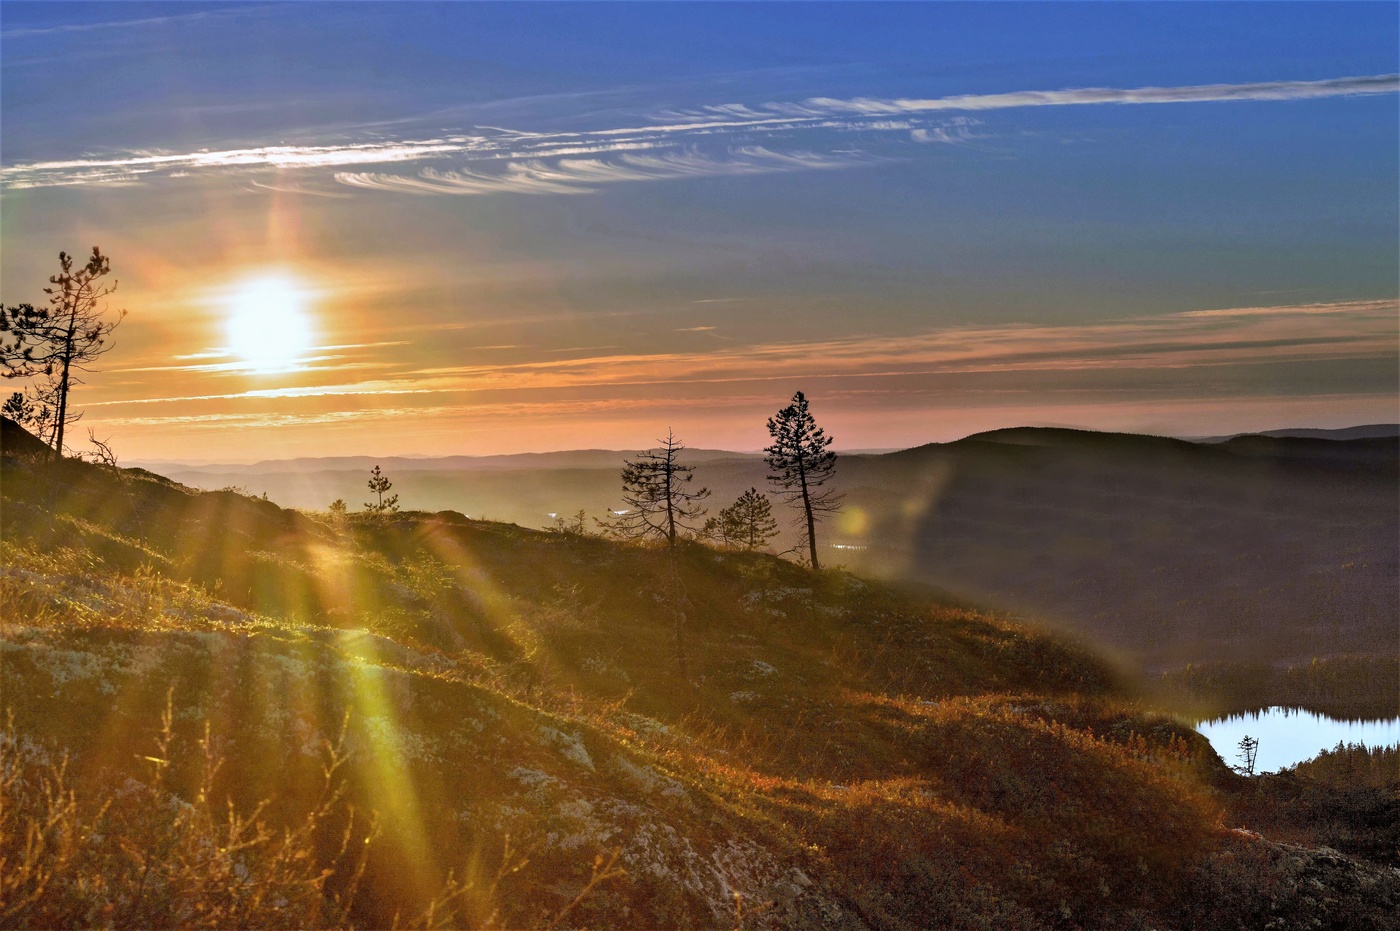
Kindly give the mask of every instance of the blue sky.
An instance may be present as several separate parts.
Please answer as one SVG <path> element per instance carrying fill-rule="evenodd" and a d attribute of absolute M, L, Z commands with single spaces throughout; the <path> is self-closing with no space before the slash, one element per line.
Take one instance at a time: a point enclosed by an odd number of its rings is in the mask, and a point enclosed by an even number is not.
<path fill-rule="evenodd" d="M 1397 6 L 1385 3 L 1191 4 L 36 4 L 0 3 L 4 300 L 35 300 L 57 252 L 102 244 L 123 280 L 123 338 L 83 392 L 90 418 L 142 456 L 237 450 L 249 426 L 282 451 L 483 452 L 644 444 L 668 424 L 694 445 L 755 448 L 764 442 L 763 418 L 800 387 L 843 446 L 901 446 L 1024 422 L 1192 434 L 1397 419 Z M 317 338 L 297 365 L 267 372 L 232 354 L 221 334 L 238 281 L 272 271 L 302 296 Z"/>

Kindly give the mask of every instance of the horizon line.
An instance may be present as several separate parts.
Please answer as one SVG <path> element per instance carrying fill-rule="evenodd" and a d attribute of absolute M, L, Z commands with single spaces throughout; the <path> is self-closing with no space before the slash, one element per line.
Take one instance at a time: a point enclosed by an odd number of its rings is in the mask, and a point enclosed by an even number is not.
<path fill-rule="evenodd" d="M 1400 437 L 1400 421 L 1352 424 L 1340 427 L 1292 426 L 1218 434 L 1192 434 L 1139 432 L 1050 423 L 1013 425 L 977 431 L 952 440 L 934 440 L 907 446 L 832 448 L 839 456 L 886 455 L 934 445 L 948 445 L 988 434 L 1020 430 L 1056 430 L 1073 432 L 1172 439 L 1199 443 L 1214 442 L 1248 436 L 1265 436 L 1287 431 L 1310 431 L 1334 433 L 1367 428 L 1393 428 Z M 396 453 L 376 456 L 372 453 L 350 453 L 326 456 L 301 456 L 240 460 L 171 459 L 159 457 L 130 459 L 130 467 L 142 467 L 146 465 L 179 465 L 203 468 L 222 466 L 249 466 L 280 463 L 329 461 L 346 459 L 413 460 L 427 461 L 453 459 L 487 460 L 531 456 L 551 456 L 575 453 L 616 453 L 624 456 L 637 454 L 634 448 L 576 447 L 556 450 L 526 450 L 503 453 L 450 453 L 446 454 Z M 734 450 L 712 447 L 683 447 L 692 452 L 731 454 L 736 457 L 758 457 L 764 450 Z"/>

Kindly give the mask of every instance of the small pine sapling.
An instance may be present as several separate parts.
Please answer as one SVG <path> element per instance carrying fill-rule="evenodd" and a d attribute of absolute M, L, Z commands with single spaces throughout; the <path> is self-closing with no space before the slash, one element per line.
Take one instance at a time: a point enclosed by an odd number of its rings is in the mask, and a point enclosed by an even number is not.
<path fill-rule="evenodd" d="M 376 464 L 371 473 L 371 477 L 368 481 L 368 489 L 377 496 L 376 502 L 366 502 L 364 506 L 366 510 L 374 514 L 381 516 L 398 511 L 398 495 L 384 496 L 392 487 L 392 482 L 382 474 L 380 466 Z"/>
<path fill-rule="evenodd" d="M 706 522 L 707 535 L 727 546 L 752 551 L 761 549 L 778 534 L 777 524 L 772 514 L 771 504 L 766 496 L 753 487 L 746 491 L 730 506 L 720 511 L 718 518 Z"/>

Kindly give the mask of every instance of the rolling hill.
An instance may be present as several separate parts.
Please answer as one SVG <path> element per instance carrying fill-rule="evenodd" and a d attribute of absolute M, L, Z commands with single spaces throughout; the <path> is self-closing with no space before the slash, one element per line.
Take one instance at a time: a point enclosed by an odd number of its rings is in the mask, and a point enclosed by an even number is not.
<path fill-rule="evenodd" d="M 985 603 L 1059 622 L 1155 667 L 1225 659 L 1279 661 L 1346 651 L 1395 655 L 1400 611 L 1396 539 L 1400 537 L 1399 444 L 1393 438 L 1343 441 L 1242 437 L 1213 446 L 1160 438 L 1052 430 L 1007 430 L 845 465 L 849 508 L 869 515 L 868 557 L 850 564 L 939 585 Z"/>
<path fill-rule="evenodd" d="M 1314 846 L 1348 844 L 1312 827 L 1282 844 L 1234 829 L 1240 781 L 1190 728 L 1144 707 L 1105 661 L 1039 631 L 839 571 L 815 573 L 772 557 L 683 545 L 677 553 L 436 513 L 328 521 L 233 492 L 201 492 L 152 474 L 29 455 L 7 427 L 0 487 L 3 522 L 0 634 L 6 725 L 0 774 L 0 913 L 7 926 L 527 927 L 1024 928 L 1395 927 L 1400 884 L 1391 868 Z"/>

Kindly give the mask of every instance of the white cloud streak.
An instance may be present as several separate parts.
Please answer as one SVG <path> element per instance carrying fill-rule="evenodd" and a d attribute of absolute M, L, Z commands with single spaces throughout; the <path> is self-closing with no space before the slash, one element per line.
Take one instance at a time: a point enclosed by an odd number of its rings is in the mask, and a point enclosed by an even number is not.
<path fill-rule="evenodd" d="M 64 185 L 140 183 L 154 178 L 211 172 L 328 172 L 343 185 L 413 194 L 586 193 L 606 184 L 845 167 L 878 161 L 856 155 L 777 150 L 753 143 L 754 135 L 773 137 L 820 130 L 899 134 L 912 142 L 956 144 L 974 139 L 972 117 L 956 116 L 934 121 L 936 114 L 1047 106 L 1290 101 L 1389 94 L 1400 92 L 1400 75 L 1389 74 L 1321 80 L 1135 88 L 1088 88 L 926 98 L 811 98 L 800 103 L 720 104 L 684 112 L 662 113 L 652 125 L 559 132 L 526 132 L 492 127 L 422 139 L 375 139 L 315 145 L 280 144 L 191 152 L 132 151 L 108 156 L 26 163 L 0 168 L 0 184 L 11 190 Z M 353 166 L 438 163 L 412 174 L 340 171 Z M 708 141 L 718 150 L 727 135 L 732 141 L 723 155 L 700 154 L 695 146 Z M 491 162 L 508 164 L 503 170 L 486 170 Z"/>
<path fill-rule="evenodd" d="M 203 11 L 165 16 L 91 23 L 75 23 L 50 26 L 22 27 L 0 31 L 0 37 L 7 39 L 25 38 L 95 31 L 106 31 L 114 29 L 170 25 L 175 23 L 207 19 L 254 11 L 254 7 L 236 9 Z"/>
<path fill-rule="evenodd" d="M 140 175 L 156 171 L 243 168 L 253 167 L 274 169 L 335 167 L 358 164 L 382 164 L 462 154 L 484 149 L 486 140 L 478 137 L 458 137 L 454 139 L 318 146 L 282 145 L 177 154 L 132 153 L 119 157 L 38 162 L 0 169 L 0 177 L 8 189 L 135 179 Z"/>
<path fill-rule="evenodd" d="M 997 94 L 961 95 L 938 98 L 811 98 L 799 104 L 771 103 L 751 112 L 756 119 L 781 117 L 818 119 L 841 115 L 892 116 L 950 111 L 982 111 L 1032 107 L 1110 104 L 1154 104 L 1259 101 L 1273 102 L 1391 94 L 1400 91 L 1400 74 L 1389 74 L 1338 78 L 1315 81 L 1282 81 L 1245 84 L 1220 84 L 1126 89 L 1110 88 L 1084 88 L 1047 91 L 1023 91 Z M 698 119 L 709 113 L 719 120 L 730 112 L 730 105 L 719 105 L 686 115 Z"/>
<path fill-rule="evenodd" d="M 686 178 L 762 174 L 808 170 L 831 170 L 870 164 L 877 160 L 859 155 L 825 155 L 807 152 L 781 153 L 758 146 L 742 146 L 731 150 L 725 157 L 715 157 L 691 151 L 674 151 L 643 155 L 624 154 L 614 159 L 565 159 L 552 163 L 536 160 L 512 163 L 501 173 L 423 170 L 416 177 L 378 173 L 338 173 L 335 179 L 350 186 L 403 193 L 475 195 L 507 191 L 530 194 L 589 194 L 600 185 Z"/>
<path fill-rule="evenodd" d="M 814 379 L 860 384 L 974 373 L 1006 375 L 1010 386 L 1024 373 L 1204 371 L 1220 367 L 1392 359 L 1400 327 L 1396 316 L 1400 303 L 1385 300 L 1211 310 L 1061 325 L 1019 324 L 953 327 L 907 335 L 866 334 L 834 339 L 743 345 L 721 350 L 634 354 L 601 354 L 606 347 L 578 347 L 569 351 L 595 353 L 575 358 L 437 368 L 405 367 L 381 377 L 319 385 L 292 385 L 239 392 L 94 401 L 89 407 L 384 396 L 469 395 L 477 392 L 538 397 L 543 404 L 584 389 L 615 398 L 662 389 L 691 393 L 742 390 L 745 384 Z"/>

